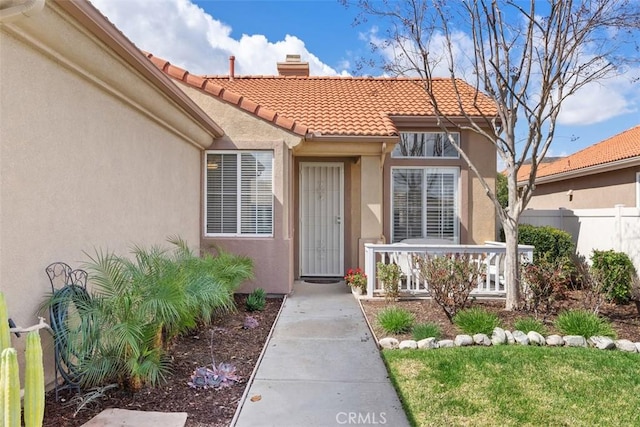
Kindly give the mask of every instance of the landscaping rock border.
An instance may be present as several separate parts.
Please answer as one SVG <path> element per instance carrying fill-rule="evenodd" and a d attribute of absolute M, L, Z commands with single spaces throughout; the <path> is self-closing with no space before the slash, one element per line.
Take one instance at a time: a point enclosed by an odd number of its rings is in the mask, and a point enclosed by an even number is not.
<path fill-rule="evenodd" d="M 566 336 L 552 335 L 545 337 L 534 331 L 525 332 L 516 330 L 512 332 L 498 327 L 494 329 L 491 338 L 484 334 L 476 334 L 472 336 L 464 334 L 457 335 L 454 340 L 447 339 L 441 340 L 431 337 L 419 341 L 411 340 L 398 341 L 395 337 L 384 337 L 377 342 L 382 349 L 420 349 L 424 350 L 451 347 L 476 346 L 523 345 L 559 347 L 557 346 L 592 348 L 603 350 L 615 350 L 633 353 L 640 353 L 640 342 L 634 342 L 624 339 L 616 340 L 603 336 L 593 336 L 588 339 L 582 336 L 570 335 Z"/>

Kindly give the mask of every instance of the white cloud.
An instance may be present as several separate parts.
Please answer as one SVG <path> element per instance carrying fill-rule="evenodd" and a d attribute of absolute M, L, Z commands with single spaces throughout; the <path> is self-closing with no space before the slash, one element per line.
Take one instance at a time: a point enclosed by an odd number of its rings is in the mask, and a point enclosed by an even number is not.
<path fill-rule="evenodd" d="M 638 83 L 633 83 L 630 78 L 632 71 L 625 74 L 591 83 L 586 85 L 564 101 L 558 120 L 558 124 L 569 125 L 586 125 L 604 122 L 612 118 L 637 111 L 640 106 L 640 90 Z"/>
<path fill-rule="evenodd" d="M 187 0 L 92 0 L 93 4 L 133 42 L 141 49 L 147 51 L 195 74 L 227 74 L 229 70 L 229 56 L 235 56 L 235 71 L 237 75 L 256 74 L 273 75 L 277 74 L 276 63 L 285 60 L 286 54 L 299 53 L 303 61 L 308 61 L 311 75 L 349 75 L 345 70 L 337 71 L 325 64 L 316 56 L 307 50 L 304 41 L 293 35 L 286 35 L 284 40 L 270 41 L 263 35 L 251 35 L 243 34 L 238 40 L 231 37 L 231 27 L 209 15 L 201 8 Z"/>
<path fill-rule="evenodd" d="M 451 35 L 451 50 L 452 62 L 448 52 L 446 37 L 441 32 L 435 31 L 430 37 L 426 49 L 429 53 L 429 60 L 432 65 L 432 72 L 434 77 L 451 77 L 450 68 L 452 63 L 455 71 L 457 76 L 464 78 L 471 78 L 473 69 L 472 60 L 468 55 L 473 53 L 473 41 L 469 35 L 461 31 L 453 31 Z M 418 70 L 423 70 L 421 62 L 421 55 L 414 41 L 409 38 L 391 41 L 380 36 L 378 27 L 372 26 L 367 33 L 360 33 L 359 38 L 375 47 L 376 51 L 381 57 L 384 64 L 393 64 L 393 73 L 408 76 L 418 76 Z M 403 37 L 399 33 L 398 38 Z"/>

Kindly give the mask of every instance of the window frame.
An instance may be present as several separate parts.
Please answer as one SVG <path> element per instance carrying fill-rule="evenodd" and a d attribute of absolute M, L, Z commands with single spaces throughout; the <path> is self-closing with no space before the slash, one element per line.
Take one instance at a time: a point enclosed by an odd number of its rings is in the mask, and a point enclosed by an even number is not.
<path fill-rule="evenodd" d="M 398 142 L 394 148 L 391 153 L 391 157 L 395 159 L 431 159 L 446 160 L 450 159 L 453 160 L 460 159 L 460 153 L 454 147 L 453 149 L 455 152 L 455 156 L 431 156 L 427 155 L 423 156 L 405 156 L 400 154 L 396 155 L 394 154 L 396 149 L 402 142 Z M 461 136 L 460 132 L 450 132 L 422 131 L 416 131 L 412 132 L 404 131 L 400 133 L 400 138 L 402 138 L 402 135 L 409 134 L 439 134 L 444 136 L 446 141 L 448 142 L 448 138 L 447 135 L 457 135 L 458 144 L 460 145 L 461 141 Z"/>
<path fill-rule="evenodd" d="M 460 234 L 461 214 L 460 210 L 461 202 L 461 175 L 459 167 L 433 166 L 417 166 L 404 165 L 400 166 L 391 166 L 390 173 L 390 210 L 389 214 L 390 224 L 390 242 L 395 242 L 394 210 L 395 210 L 394 183 L 394 170 L 422 170 L 421 198 L 422 196 L 421 204 L 424 213 L 426 205 L 425 201 L 426 193 L 426 177 L 428 173 L 452 173 L 454 177 L 454 225 L 454 235 L 451 244 L 459 244 L 460 240 Z M 426 215 L 423 215 L 421 227 L 423 236 L 426 236 L 427 226 L 427 220 Z M 427 239 L 430 237 L 422 237 Z"/>
<path fill-rule="evenodd" d="M 203 226 L 204 237 L 227 237 L 250 238 L 273 238 L 275 229 L 275 206 L 274 183 L 274 168 L 275 154 L 273 150 L 206 150 L 204 153 L 203 171 L 204 170 L 203 178 L 204 182 L 203 187 L 204 191 L 203 204 L 204 217 Z M 270 233 L 242 233 L 242 218 L 243 214 L 242 207 L 242 188 L 243 184 L 242 169 L 242 154 L 253 154 L 255 153 L 269 153 L 271 157 L 271 228 Z M 235 155 L 237 168 L 236 173 L 236 192 L 237 196 L 236 205 L 236 233 L 214 233 L 208 232 L 208 214 L 209 198 L 208 175 L 208 159 L 209 155 Z"/>

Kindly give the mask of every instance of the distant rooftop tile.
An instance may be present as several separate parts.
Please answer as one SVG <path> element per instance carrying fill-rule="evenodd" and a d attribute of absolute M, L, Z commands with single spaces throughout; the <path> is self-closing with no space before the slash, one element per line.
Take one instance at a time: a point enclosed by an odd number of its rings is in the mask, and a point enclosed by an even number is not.
<path fill-rule="evenodd" d="M 636 157 L 640 157 L 640 125 L 634 127 L 588 147 L 571 155 L 561 158 L 553 162 L 539 165 L 537 173 L 537 178 L 548 177 L 555 175 L 610 163 Z M 523 181 L 527 179 L 530 169 L 530 165 L 523 165 L 518 174 L 518 181 Z"/>

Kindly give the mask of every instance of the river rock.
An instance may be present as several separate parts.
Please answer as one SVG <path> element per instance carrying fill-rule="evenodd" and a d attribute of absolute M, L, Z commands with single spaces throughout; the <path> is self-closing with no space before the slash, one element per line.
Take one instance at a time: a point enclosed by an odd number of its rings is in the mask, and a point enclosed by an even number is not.
<path fill-rule="evenodd" d="M 505 330 L 505 333 L 508 345 L 509 344 L 515 344 L 516 341 L 515 340 L 511 331 L 507 330 Z"/>
<path fill-rule="evenodd" d="M 567 336 L 564 336 L 563 339 L 565 343 L 566 346 L 573 347 L 588 347 L 587 342 L 585 337 L 576 335 L 571 335 Z"/>
<path fill-rule="evenodd" d="M 535 331 L 528 331 L 527 336 L 531 345 L 543 346 L 547 343 L 545 339 L 542 335 Z"/>
<path fill-rule="evenodd" d="M 561 336 L 554 334 L 549 336 L 546 339 L 546 345 L 549 346 L 564 346 L 564 340 Z"/>
<path fill-rule="evenodd" d="M 396 338 L 390 337 L 386 337 L 379 340 L 379 345 L 384 349 L 397 349 L 399 346 L 399 342 Z"/>
<path fill-rule="evenodd" d="M 481 333 L 479 334 L 474 334 L 473 336 L 473 340 L 476 345 L 490 346 L 492 345 L 492 341 L 491 340 L 486 334 Z"/>
<path fill-rule="evenodd" d="M 615 343 L 616 348 L 621 351 L 630 352 L 634 353 L 638 351 L 637 350 L 635 343 L 634 343 L 629 340 L 625 339 L 620 339 L 622 340 L 616 340 Z"/>
<path fill-rule="evenodd" d="M 529 345 L 529 338 L 524 332 L 517 330 L 512 333 L 514 338 L 515 342 L 521 345 Z"/>
<path fill-rule="evenodd" d="M 438 343 L 436 339 L 437 338 L 431 337 L 430 338 L 426 338 L 418 341 L 417 344 L 419 349 L 434 349 L 438 348 Z"/>
<path fill-rule="evenodd" d="M 404 340 L 399 343 L 399 349 L 417 349 L 418 347 L 418 345 L 416 341 L 414 340 Z"/>
<path fill-rule="evenodd" d="M 503 345 L 507 343 L 507 337 L 504 329 L 500 328 L 501 327 L 496 327 L 493 331 L 491 338 L 491 341 L 493 345 Z"/>
<path fill-rule="evenodd" d="M 589 340 L 592 345 L 597 348 L 603 350 L 615 349 L 617 347 L 616 346 L 614 342 L 611 338 L 604 336 L 592 336 Z"/>
<path fill-rule="evenodd" d="M 473 345 L 474 341 L 472 337 L 468 335 L 462 334 L 456 336 L 454 341 L 455 345 L 459 347 L 464 346 L 469 346 Z"/>

